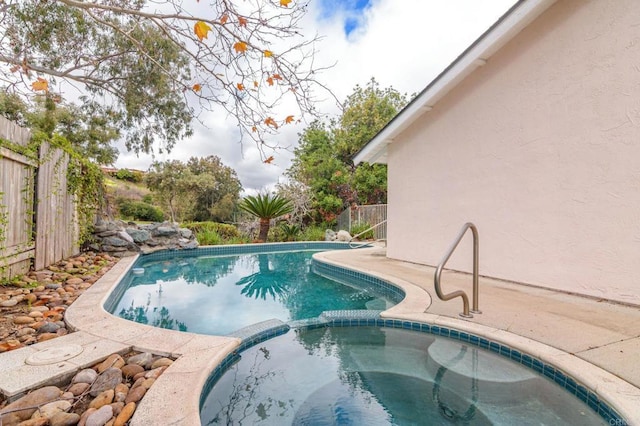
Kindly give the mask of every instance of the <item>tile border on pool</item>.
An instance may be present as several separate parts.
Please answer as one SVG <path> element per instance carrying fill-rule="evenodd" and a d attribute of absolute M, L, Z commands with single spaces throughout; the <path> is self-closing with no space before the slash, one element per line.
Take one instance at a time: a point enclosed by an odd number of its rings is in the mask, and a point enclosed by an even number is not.
<path fill-rule="evenodd" d="M 221 245 L 207 246 L 201 246 L 194 249 L 184 250 L 161 250 L 156 252 L 145 254 L 141 254 L 135 263 L 137 264 L 142 261 L 151 260 L 159 260 L 177 257 L 189 257 L 201 255 L 232 255 L 252 253 L 267 253 L 285 251 L 328 250 L 333 250 L 352 249 L 347 242 L 327 242 L 319 241 L 317 242 L 292 242 L 264 243 L 260 244 L 260 250 L 256 250 L 256 244 L 250 244 Z"/>
<path fill-rule="evenodd" d="M 312 261 L 312 271 L 317 274 L 338 282 L 343 282 L 347 281 L 351 284 L 364 284 L 371 287 L 378 292 L 384 297 L 389 299 L 398 304 L 406 297 L 406 292 L 398 286 L 375 276 L 343 267 L 337 266 L 314 259 Z"/>
<path fill-rule="evenodd" d="M 201 392 L 200 399 L 200 411 L 206 396 L 218 380 L 227 369 L 240 359 L 240 352 L 268 339 L 287 333 L 291 327 L 298 330 L 309 330 L 330 327 L 342 327 L 369 326 L 404 329 L 454 339 L 489 351 L 518 363 L 542 375 L 560 386 L 583 402 L 601 417 L 610 424 L 629 424 L 620 415 L 593 391 L 575 379 L 558 368 L 522 351 L 514 349 L 507 345 L 497 342 L 469 333 L 442 326 L 413 321 L 372 317 L 371 311 L 344 311 L 344 316 L 340 316 L 341 311 L 331 311 L 331 314 L 308 322 L 301 321 L 292 326 L 286 325 L 267 330 L 244 340 L 238 350 L 227 356 L 222 363 L 213 370 Z"/>

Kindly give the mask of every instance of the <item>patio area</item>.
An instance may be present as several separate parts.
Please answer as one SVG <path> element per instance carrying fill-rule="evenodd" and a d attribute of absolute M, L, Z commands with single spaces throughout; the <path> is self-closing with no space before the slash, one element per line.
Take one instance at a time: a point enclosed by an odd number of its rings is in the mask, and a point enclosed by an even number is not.
<path fill-rule="evenodd" d="M 640 308 L 611 303 L 539 288 L 480 278 L 479 306 L 482 312 L 469 319 L 458 317 L 463 307 L 459 299 L 443 302 L 436 297 L 433 288 L 434 268 L 388 259 L 384 247 L 323 252 L 314 256 L 320 261 L 378 276 L 403 288 L 407 294 L 404 301 L 383 313 L 382 317 L 422 322 L 458 330 L 480 336 L 529 354 L 569 374 L 602 397 L 631 424 L 640 424 L 640 367 L 636 355 L 640 350 Z M 69 307 L 65 319 L 76 332 L 47 342 L 37 344 L 2 355 L 0 390 L 6 395 L 16 395 L 55 379 L 59 380 L 116 352 L 122 353 L 129 350 L 146 351 L 178 358 L 151 388 L 132 419 L 132 425 L 146 425 L 162 419 L 163 424 L 198 424 L 200 392 L 211 372 L 227 355 L 237 349 L 241 342 L 238 338 L 200 335 L 156 328 L 124 320 L 107 313 L 101 307 L 108 295 L 136 258 L 124 258 Z M 43 365 L 29 365 L 24 361 L 41 351 L 62 351 L 71 344 L 84 348 L 79 356 Z M 459 288 L 471 292 L 471 277 L 465 274 L 445 271 L 442 278 L 443 292 Z"/>

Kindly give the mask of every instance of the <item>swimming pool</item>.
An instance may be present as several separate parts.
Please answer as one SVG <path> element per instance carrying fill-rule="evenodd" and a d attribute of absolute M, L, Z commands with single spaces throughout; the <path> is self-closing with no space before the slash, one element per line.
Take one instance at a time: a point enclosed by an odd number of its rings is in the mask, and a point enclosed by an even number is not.
<path fill-rule="evenodd" d="M 404 330 L 402 322 L 386 320 L 365 320 L 366 326 L 324 327 L 319 325 L 289 330 L 278 336 L 247 348 L 240 354 L 231 355 L 212 375 L 201 396 L 201 424 L 283 424 L 306 425 L 365 424 L 370 425 L 437 424 L 484 425 L 496 424 L 543 425 L 572 424 L 589 425 L 606 425 L 620 418 L 601 401 L 570 377 L 532 357 L 483 339 L 453 330 L 446 330 L 447 335 L 455 338 L 443 337 L 444 328 L 412 323 Z M 362 320 L 346 320 L 336 325 L 363 324 Z"/>
<path fill-rule="evenodd" d="M 398 303 L 405 296 L 401 289 L 372 278 L 365 279 L 362 274 L 342 277 L 331 273 L 331 279 L 325 277 L 324 266 L 315 266 L 311 256 L 322 249 L 346 247 L 344 245 L 280 244 L 271 246 L 259 245 L 236 247 L 235 253 L 230 247 L 221 248 L 213 247 L 183 252 L 171 252 L 141 257 L 105 303 L 106 310 L 122 318 L 163 328 L 213 335 L 228 335 L 256 324 L 274 319 L 286 322 L 317 318 L 324 312 L 340 310 L 368 310 L 380 312 Z"/>

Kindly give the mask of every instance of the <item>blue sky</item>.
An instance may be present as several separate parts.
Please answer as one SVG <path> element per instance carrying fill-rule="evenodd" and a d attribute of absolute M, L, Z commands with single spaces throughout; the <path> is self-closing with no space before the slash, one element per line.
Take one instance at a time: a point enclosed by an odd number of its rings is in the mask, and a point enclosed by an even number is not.
<path fill-rule="evenodd" d="M 342 27 L 346 36 L 348 36 L 356 29 L 364 23 L 364 13 L 367 8 L 370 7 L 372 2 L 369 0 L 319 0 L 318 4 L 320 12 L 319 19 L 341 19 L 343 23 Z"/>

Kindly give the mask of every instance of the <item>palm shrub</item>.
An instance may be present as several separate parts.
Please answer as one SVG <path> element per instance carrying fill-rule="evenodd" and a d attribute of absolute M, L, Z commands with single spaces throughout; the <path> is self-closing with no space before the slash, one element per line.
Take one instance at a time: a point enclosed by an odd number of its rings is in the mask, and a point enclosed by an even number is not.
<path fill-rule="evenodd" d="M 260 229 L 258 239 L 263 242 L 267 241 L 270 225 L 270 220 L 282 216 L 291 212 L 293 208 L 291 201 L 278 195 L 266 194 L 259 194 L 255 196 L 248 196 L 243 199 L 239 205 L 240 209 L 258 218 L 260 225 Z"/>
<path fill-rule="evenodd" d="M 280 225 L 280 227 L 284 235 L 284 239 L 287 241 L 296 241 L 300 232 L 300 227 L 296 225 L 292 224 L 284 223 Z"/>

